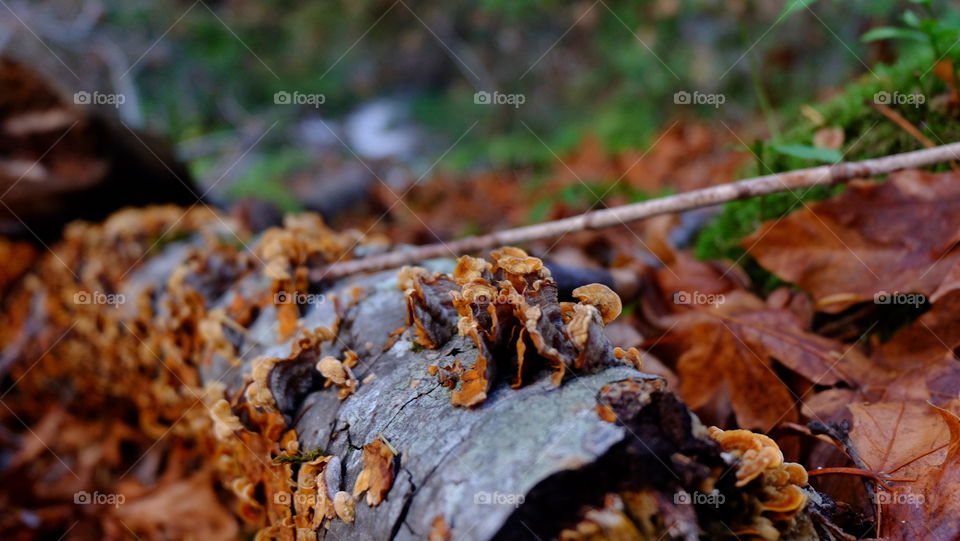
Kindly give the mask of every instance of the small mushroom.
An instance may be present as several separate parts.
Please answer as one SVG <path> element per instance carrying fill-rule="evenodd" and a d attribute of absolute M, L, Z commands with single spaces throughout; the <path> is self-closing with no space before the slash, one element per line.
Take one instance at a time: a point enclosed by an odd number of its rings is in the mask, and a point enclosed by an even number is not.
<path fill-rule="evenodd" d="M 519 248 L 512 246 L 502 246 L 504 247 L 490 251 L 490 258 L 496 266 L 501 259 L 505 257 L 518 257 L 522 258 L 528 256 L 527 252 Z"/>
<path fill-rule="evenodd" d="M 801 488 L 792 484 L 779 487 L 765 486 L 760 499 L 762 510 L 782 513 L 791 513 L 800 510 L 806 503 L 807 497 Z"/>
<path fill-rule="evenodd" d="M 347 371 L 341 362 L 337 359 L 333 357 L 328 356 L 321 359 L 316 366 L 317 370 L 326 378 L 338 385 L 342 385 L 347 381 L 348 377 Z"/>
<path fill-rule="evenodd" d="M 243 426 L 239 419 L 233 412 L 228 401 L 221 398 L 209 409 L 214 422 L 214 431 L 218 440 L 225 440 L 231 437 L 235 431 L 243 429 Z"/>
<path fill-rule="evenodd" d="M 594 317 L 598 317 L 598 310 L 594 306 L 581 304 L 574 305 L 573 314 L 566 326 L 568 334 L 571 340 L 578 350 L 582 350 L 585 347 L 590 335 L 590 324 L 595 321 Z M 601 329 L 599 323 L 595 323 L 597 330 Z"/>
<path fill-rule="evenodd" d="M 623 361 L 637 370 L 642 370 L 643 363 L 642 360 L 642 355 L 636 347 L 632 347 L 626 350 L 616 346 L 613 351 L 614 356 L 618 359 L 623 360 Z"/>
<path fill-rule="evenodd" d="M 622 310 L 622 302 L 618 295 L 608 287 L 602 284 L 596 283 L 579 287 L 573 290 L 572 295 L 579 299 L 581 303 L 595 306 L 600 312 L 603 318 L 604 324 L 608 324 L 619 316 Z"/>
<path fill-rule="evenodd" d="M 497 266 L 508 273 L 518 275 L 525 275 L 539 272 L 543 268 L 543 262 L 537 258 L 528 256 L 522 257 L 504 256 L 497 261 Z"/>
<path fill-rule="evenodd" d="M 496 288 L 488 284 L 480 282 L 476 282 L 465 285 L 462 289 L 460 295 L 461 299 L 468 304 L 485 305 L 496 302 L 498 296 L 498 292 Z"/>
<path fill-rule="evenodd" d="M 483 259 L 470 256 L 460 256 L 453 273 L 453 278 L 458 285 L 464 285 L 476 281 L 483 280 L 483 272 L 491 270 L 491 264 Z"/>
<path fill-rule="evenodd" d="M 403 291 L 414 288 L 417 280 L 427 274 L 427 270 L 423 267 L 409 266 L 403 266 L 397 273 L 397 280 L 398 288 Z"/>
<path fill-rule="evenodd" d="M 738 481 L 736 486 L 743 486 L 755 479 L 769 468 L 775 468 L 783 463 L 783 455 L 777 446 L 768 437 L 745 430 L 732 430 L 724 433 L 734 432 L 738 433 L 729 436 L 722 441 L 718 440 L 724 450 L 731 453 L 739 459 L 736 476 Z M 763 440 L 769 440 L 771 445 Z"/>
<path fill-rule="evenodd" d="M 334 495 L 333 503 L 336 514 L 341 520 L 348 524 L 353 523 L 355 516 L 355 500 L 350 494 L 344 491 L 339 491 Z"/>

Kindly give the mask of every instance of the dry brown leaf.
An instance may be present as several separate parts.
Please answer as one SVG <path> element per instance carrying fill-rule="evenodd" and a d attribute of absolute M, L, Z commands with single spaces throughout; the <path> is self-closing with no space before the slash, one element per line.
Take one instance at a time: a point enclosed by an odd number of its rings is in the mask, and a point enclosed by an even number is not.
<path fill-rule="evenodd" d="M 793 282 L 812 294 L 818 311 L 837 313 L 856 303 L 873 301 L 876 295 L 884 293 L 918 293 L 929 296 L 937 289 L 950 269 L 960 260 L 960 252 L 952 249 L 960 229 L 960 213 L 956 212 L 960 199 L 960 179 L 953 173 L 934 174 L 917 171 L 894 173 L 886 183 L 854 182 L 840 195 L 824 202 L 810 205 L 780 220 L 768 222 L 744 241 L 745 248 L 764 267 L 787 281 Z"/>
<path fill-rule="evenodd" d="M 883 519 L 879 534 L 895 540 L 932 539 L 960 539 L 960 471 L 960 419 L 948 410 L 934 408 L 949 431 L 949 443 L 944 460 L 938 465 L 926 468 L 915 483 L 898 486 L 894 493 L 886 495 L 882 501 L 883 509 L 881 515 Z"/>
<path fill-rule="evenodd" d="M 114 508 L 107 520 L 115 519 L 120 523 L 111 525 L 121 537 L 133 533 L 145 539 L 165 538 L 170 539 L 196 538 L 217 541 L 231 541 L 237 539 L 240 534 L 236 521 L 229 511 L 221 505 L 214 489 L 214 478 L 205 470 L 185 479 L 174 482 L 136 499 L 130 498 Z"/>
<path fill-rule="evenodd" d="M 862 461 L 874 472 L 910 478 L 927 468 L 942 463 L 946 454 L 946 445 L 949 440 L 949 430 L 947 424 L 934 407 L 925 402 L 884 402 L 871 404 L 853 404 L 847 405 L 853 416 L 853 428 L 849 434 Z"/>
<path fill-rule="evenodd" d="M 776 374 L 770 359 L 774 359 L 813 382 L 822 385 L 831 385 L 847 379 L 838 362 L 842 357 L 862 357 L 859 351 L 806 331 L 791 311 L 770 308 L 759 299 L 745 292 L 734 291 L 722 297 L 722 301 L 711 307 L 699 306 L 680 316 L 674 331 L 687 346 L 679 358 L 677 366 L 681 380 L 680 393 L 693 409 L 699 408 L 709 403 L 726 386 L 740 427 L 769 430 L 777 422 L 796 421 L 795 399 L 786 385 Z"/>

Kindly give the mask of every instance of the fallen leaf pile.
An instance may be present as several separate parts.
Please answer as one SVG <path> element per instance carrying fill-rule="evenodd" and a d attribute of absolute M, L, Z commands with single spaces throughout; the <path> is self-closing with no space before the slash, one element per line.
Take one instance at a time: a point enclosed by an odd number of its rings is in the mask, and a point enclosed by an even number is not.
<path fill-rule="evenodd" d="M 804 464 L 815 487 L 838 500 L 848 513 L 848 532 L 902 539 L 949 539 L 960 535 L 960 501 L 955 496 L 956 416 L 960 411 L 960 370 L 955 351 L 960 344 L 960 299 L 957 243 L 960 227 L 955 210 L 960 202 L 960 179 L 954 173 L 902 172 L 884 182 L 857 181 L 833 199 L 803 206 L 782 219 L 764 223 L 742 246 L 766 269 L 791 284 L 760 296 L 733 262 L 696 262 L 680 251 L 667 265 L 652 272 L 631 322 L 643 335 L 630 345 L 647 348 L 666 369 L 678 373 L 677 391 L 705 420 L 725 428 L 743 427 L 772 434 L 794 461 Z"/>

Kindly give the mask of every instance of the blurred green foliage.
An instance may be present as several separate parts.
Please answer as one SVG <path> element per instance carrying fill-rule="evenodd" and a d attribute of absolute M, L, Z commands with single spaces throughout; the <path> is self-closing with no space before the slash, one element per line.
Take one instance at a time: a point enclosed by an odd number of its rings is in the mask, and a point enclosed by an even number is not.
<path fill-rule="evenodd" d="M 327 100 L 319 113 L 332 119 L 379 95 L 409 96 L 417 119 L 449 144 L 475 122 L 479 124 L 447 157 L 443 165 L 453 169 L 538 165 L 550 161 L 553 154 L 528 132 L 536 132 L 553 152 L 561 154 L 588 132 L 597 134 L 609 150 L 642 147 L 677 109 L 671 97 L 679 90 L 726 93 L 727 107 L 689 106 L 678 110 L 687 116 L 740 118 L 758 109 L 762 99 L 778 109 L 863 70 L 849 55 L 870 58 L 850 20 L 866 24 L 904 2 L 892 0 L 823 3 L 815 16 L 803 9 L 786 17 L 774 3 L 757 1 L 723 2 L 695 0 L 564 2 L 548 0 L 409 2 L 361 0 L 300 3 L 283 0 L 237 0 L 229 2 L 141 2 L 110 1 L 102 25 L 122 31 L 134 57 L 149 46 L 134 72 L 146 114 L 156 128 L 180 140 L 235 127 L 254 115 L 288 122 L 311 110 L 274 106 L 273 95 L 280 90 L 323 93 Z M 524 93 L 527 102 L 517 109 L 473 104 L 476 90 Z M 750 73 L 751 61 L 762 70 L 760 96 Z M 278 148 L 289 142 L 281 139 L 263 143 Z M 439 143 L 436 155 L 447 148 Z"/>
<path fill-rule="evenodd" d="M 783 3 L 760 0 L 615 0 L 567 2 L 556 0 L 409 1 L 349 0 L 301 3 L 288 0 L 176 1 L 162 2 L 108 0 L 101 26 L 129 49 L 145 115 L 152 127 L 181 141 L 276 122 L 281 126 L 260 143 L 240 178 L 230 183 L 227 196 L 262 196 L 289 210 L 299 205 L 277 180 L 310 163 L 291 126 L 308 114 L 334 120 L 377 97 L 398 96 L 409 101 L 414 119 L 427 130 L 431 147 L 423 151 L 425 162 L 447 151 L 439 167 L 457 172 L 481 168 L 523 168 L 532 180 L 541 176 L 588 134 L 596 135 L 608 151 L 647 147 L 670 119 L 722 120 L 735 128 L 762 114 L 771 134 L 770 140 L 751 146 L 758 159 L 745 176 L 780 171 L 836 160 L 838 154 L 813 148 L 812 138 L 817 126 L 799 114 L 800 106 L 859 74 L 869 72 L 818 108 L 829 125 L 842 127 L 847 140 L 841 152 L 850 160 L 917 148 L 916 141 L 863 104 L 877 92 L 919 92 L 932 97 L 944 89 L 928 68 L 941 51 L 960 56 L 960 48 L 949 45 L 960 22 L 955 8 L 947 0 L 789 0 Z M 701 257 L 737 259 L 744 255 L 739 241 L 762 222 L 799 207 L 798 197 L 788 194 L 731 204 L 699 238 L 696 250 Z M 959 134 L 947 115 L 927 105 L 899 110 L 934 139 L 955 140 Z M 277 91 L 323 93 L 327 100 L 319 109 L 277 106 L 272 98 Z M 473 103 L 477 90 L 523 93 L 527 100 L 518 108 Z M 674 104 L 677 90 L 725 94 L 724 106 Z M 196 173 L 216 172 L 215 159 L 200 156 L 190 164 Z M 897 38 L 904 60 L 888 67 L 878 63 L 895 57 L 889 39 Z M 574 188 L 558 197 L 590 203 L 594 198 Z M 796 195 L 803 201 L 825 197 L 829 190 Z M 534 217 L 547 211 L 548 200 L 534 208 Z M 622 194 L 632 201 L 651 194 Z"/>

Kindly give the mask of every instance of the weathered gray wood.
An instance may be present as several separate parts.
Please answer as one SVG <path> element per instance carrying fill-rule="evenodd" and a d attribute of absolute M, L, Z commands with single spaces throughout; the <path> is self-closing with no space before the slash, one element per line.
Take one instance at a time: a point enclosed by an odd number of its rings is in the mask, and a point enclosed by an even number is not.
<path fill-rule="evenodd" d="M 307 330 L 333 326 L 340 319 L 337 337 L 298 357 L 277 365 L 269 375 L 270 391 L 289 425 L 297 430 L 301 450 L 322 449 L 340 469 L 336 489 L 351 491 L 363 467 L 362 446 L 381 437 L 397 450 L 396 478 L 384 501 L 372 508 L 360 498 L 352 525 L 336 519 L 316 533 L 320 538 L 334 540 L 424 539 L 430 534 L 434 520 L 441 516 L 456 540 L 548 539 L 581 520 L 584 507 L 602 508 L 605 494 L 625 491 L 655 495 L 662 518 L 652 538 L 690 539 L 729 533 L 727 521 L 752 513 L 743 503 L 733 475 L 722 475 L 715 485 L 728 499 L 728 506 L 709 509 L 673 502 L 678 491 L 695 491 L 718 471 L 728 471 L 732 465 L 693 414 L 665 388 L 661 379 L 619 364 L 591 374 L 573 374 L 557 387 L 544 372 L 519 389 L 512 389 L 502 377 L 479 407 L 468 409 L 451 405 L 451 392 L 428 373 L 430 365 L 472 364 L 477 353 L 471 339 L 455 335 L 434 351 L 415 347 L 412 328 L 393 340 L 390 334 L 406 325 L 406 303 L 393 270 L 375 274 L 350 277 L 321 292 L 324 301 L 305 306 L 299 320 L 300 330 L 289 340 L 278 342 L 276 307 L 268 302 L 244 331 L 227 331 L 240 360 L 239 367 L 216 355 L 199 369 L 203 383 L 222 381 L 234 398 L 248 385 L 255 358 L 264 356 L 290 360 L 293 343 Z M 155 290 L 152 309 L 161 323 L 173 299 L 163 286 L 191 246 L 203 248 L 198 239 L 172 242 L 126 277 L 120 292 L 132 299 L 150 286 Z M 230 306 L 239 294 L 245 301 L 271 295 L 271 283 L 258 268 L 235 280 L 218 280 L 195 274 L 184 277 L 207 301 L 209 310 Z M 354 372 L 361 383 L 353 394 L 341 400 L 334 387 L 326 387 L 314 366 L 326 354 L 342 359 L 348 349 L 360 356 Z M 819 512 L 830 507 L 811 491 L 812 503 L 800 517 L 787 539 L 834 539 Z M 612 405 L 617 423 L 603 420 L 596 409 L 600 401 Z M 632 391 L 623 395 L 603 390 L 607 384 L 631 386 Z M 442 260 L 429 262 L 435 270 L 450 271 L 454 262 Z M 118 313 L 132 318 L 135 307 L 126 304 Z"/>

